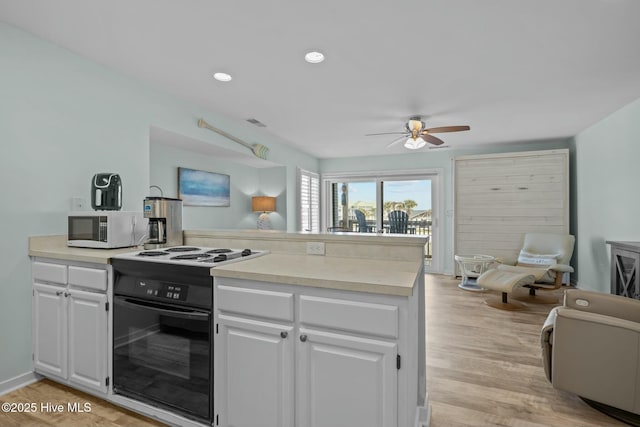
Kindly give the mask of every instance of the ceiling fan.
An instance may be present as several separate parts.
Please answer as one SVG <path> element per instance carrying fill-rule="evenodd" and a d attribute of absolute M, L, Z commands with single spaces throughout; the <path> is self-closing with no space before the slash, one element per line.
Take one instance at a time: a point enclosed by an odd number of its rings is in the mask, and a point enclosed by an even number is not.
<path fill-rule="evenodd" d="M 392 146 L 401 141 L 406 139 L 404 146 L 409 149 L 418 149 L 424 147 L 427 142 L 437 146 L 443 144 L 444 141 L 432 135 L 434 133 L 457 132 L 470 130 L 470 126 L 447 126 L 430 128 L 426 128 L 424 121 L 422 121 L 420 116 L 414 116 L 409 119 L 405 126 L 405 131 L 401 132 L 378 133 L 370 134 L 364 136 L 383 135 L 389 135 L 398 134 L 402 135 L 388 144 L 387 148 Z"/>

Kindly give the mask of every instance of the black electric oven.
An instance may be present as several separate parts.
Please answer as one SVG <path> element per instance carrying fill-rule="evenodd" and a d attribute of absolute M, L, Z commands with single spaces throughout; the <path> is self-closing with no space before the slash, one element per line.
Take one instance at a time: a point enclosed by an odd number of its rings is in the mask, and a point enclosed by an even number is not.
<path fill-rule="evenodd" d="M 209 268 L 150 263 L 113 259 L 114 272 L 113 345 L 113 393 L 132 398 L 182 415 L 195 420 L 211 422 L 213 409 L 213 353 L 212 316 L 213 288 Z"/>

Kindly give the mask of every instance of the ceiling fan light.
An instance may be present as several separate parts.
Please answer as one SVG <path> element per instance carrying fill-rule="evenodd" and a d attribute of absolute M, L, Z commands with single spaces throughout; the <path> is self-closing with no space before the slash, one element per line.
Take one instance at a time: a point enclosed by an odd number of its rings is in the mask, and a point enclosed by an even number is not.
<path fill-rule="evenodd" d="M 415 150 L 423 147 L 427 144 L 426 143 L 422 138 L 418 138 L 414 139 L 410 137 L 406 141 L 404 145 L 405 148 Z"/>

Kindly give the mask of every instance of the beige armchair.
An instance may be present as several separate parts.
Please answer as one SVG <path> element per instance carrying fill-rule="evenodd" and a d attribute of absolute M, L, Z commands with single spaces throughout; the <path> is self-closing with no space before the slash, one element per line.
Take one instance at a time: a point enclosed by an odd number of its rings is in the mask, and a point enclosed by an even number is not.
<path fill-rule="evenodd" d="M 564 273 L 573 272 L 573 268 L 569 265 L 573 252 L 575 241 L 574 236 L 567 234 L 539 233 L 529 233 L 525 235 L 523 245 L 515 265 L 499 264 L 496 268 L 481 275 L 477 280 L 478 285 L 484 288 L 502 292 L 502 302 L 490 299 L 485 302 L 492 307 L 510 310 L 522 309 L 522 304 L 507 301 L 507 295 L 519 287 L 529 288 L 529 295 L 514 298 L 531 302 L 550 303 L 558 303 L 558 298 L 545 298 L 537 295 L 535 290 L 555 290 L 562 286 Z"/>
<path fill-rule="evenodd" d="M 541 331 L 541 342 L 544 368 L 546 376 L 555 388 L 575 393 L 597 409 L 633 425 L 640 425 L 640 301 L 624 297 L 574 289 L 569 289 L 565 292 L 564 305 L 553 309 L 550 313 Z"/>

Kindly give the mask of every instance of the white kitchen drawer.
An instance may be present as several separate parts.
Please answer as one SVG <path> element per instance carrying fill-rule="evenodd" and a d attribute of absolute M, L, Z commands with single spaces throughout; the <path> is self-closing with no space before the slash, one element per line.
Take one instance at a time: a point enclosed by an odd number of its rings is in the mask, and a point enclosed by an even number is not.
<path fill-rule="evenodd" d="M 364 333 L 389 338 L 398 338 L 399 323 L 397 306 L 359 302 L 308 296 L 300 296 L 300 321 L 306 326 L 324 327 L 358 333 Z"/>
<path fill-rule="evenodd" d="M 36 280 L 65 285 L 67 284 L 67 266 L 65 265 L 35 261 L 32 264 L 32 277 L 34 281 Z"/>
<path fill-rule="evenodd" d="M 294 314 L 293 308 L 294 304 L 294 299 L 293 294 L 244 288 L 232 287 L 221 285 L 216 286 L 216 304 L 219 310 L 224 312 L 228 312 L 285 321 L 292 322 Z"/>
<path fill-rule="evenodd" d="M 106 291 L 107 287 L 107 271 L 102 269 L 88 268 L 84 267 L 70 266 L 68 268 L 68 281 L 70 285 L 93 289 L 102 291 Z"/>

